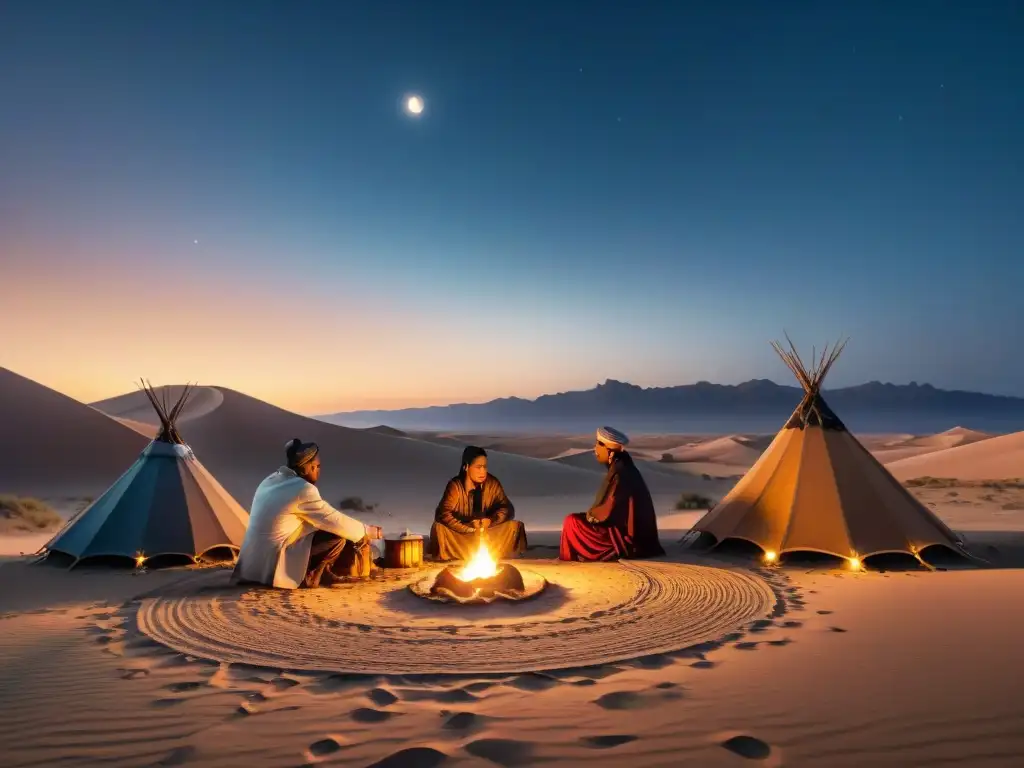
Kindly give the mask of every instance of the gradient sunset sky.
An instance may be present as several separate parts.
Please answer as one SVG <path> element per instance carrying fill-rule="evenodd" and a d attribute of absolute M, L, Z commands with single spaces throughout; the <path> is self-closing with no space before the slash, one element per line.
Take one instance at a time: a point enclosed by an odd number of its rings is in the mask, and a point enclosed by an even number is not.
<path fill-rule="evenodd" d="M 647 386 L 791 377 L 766 343 L 787 329 L 802 348 L 849 334 L 852 340 L 829 380 L 832 387 L 878 380 L 1024 395 L 1024 6 L 1019 2 L 669 2 L 470 1 L 205 2 L 8 0 L 0 15 L 0 364 L 86 402 L 128 391 L 141 375 L 158 384 L 189 380 L 232 387 L 303 413 L 469 401 L 585 388 L 611 377 Z M 416 119 L 401 108 L 409 93 L 422 94 L 427 110 Z"/>

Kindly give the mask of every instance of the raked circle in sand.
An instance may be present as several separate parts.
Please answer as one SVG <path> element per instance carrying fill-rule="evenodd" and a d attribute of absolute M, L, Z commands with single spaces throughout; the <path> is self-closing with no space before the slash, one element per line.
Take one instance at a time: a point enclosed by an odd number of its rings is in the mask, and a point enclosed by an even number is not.
<path fill-rule="evenodd" d="M 425 576 L 423 571 L 398 573 L 379 580 L 320 590 L 219 589 L 215 594 L 153 597 L 142 602 L 137 613 L 138 628 L 151 639 L 182 653 L 204 659 L 284 669 L 363 674 L 483 674 L 552 670 L 609 663 L 675 651 L 718 638 L 770 613 L 776 597 L 766 582 L 744 571 L 654 561 L 586 564 L 525 561 L 521 564 L 549 580 L 546 591 L 533 600 L 472 606 L 438 604 L 416 596 L 406 587 Z"/>

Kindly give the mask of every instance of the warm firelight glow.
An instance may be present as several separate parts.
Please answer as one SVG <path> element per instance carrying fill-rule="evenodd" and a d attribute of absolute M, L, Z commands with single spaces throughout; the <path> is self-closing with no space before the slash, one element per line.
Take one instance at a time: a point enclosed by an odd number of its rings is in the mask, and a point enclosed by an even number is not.
<path fill-rule="evenodd" d="M 477 579 L 494 577 L 497 573 L 497 563 L 491 555 L 482 536 L 481 535 L 479 547 L 472 558 L 456 576 L 461 580 L 467 582 Z"/>
<path fill-rule="evenodd" d="M 854 570 L 859 570 L 861 567 L 861 560 L 856 557 L 851 557 L 848 562 L 851 569 Z"/>
<path fill-rule="evenodd" d="M 764 553 L 764 561 L 767 563 L 772 563 L 776 562 L 777 558 L 777 552 L 769 550 Z"/>

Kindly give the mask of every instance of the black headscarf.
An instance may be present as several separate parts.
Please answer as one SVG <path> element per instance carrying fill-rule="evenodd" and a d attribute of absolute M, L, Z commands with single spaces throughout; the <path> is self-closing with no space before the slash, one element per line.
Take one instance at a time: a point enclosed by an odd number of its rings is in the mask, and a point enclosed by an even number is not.
<path fill-rule="evenodd" d="M 460 476 L 464 478 L 466 474 L 466 468 L 479 457 L 486 457 L 487 453 L 482 447 L 470 445 L 466 447 L 463 452 L 460 470 Z"/>

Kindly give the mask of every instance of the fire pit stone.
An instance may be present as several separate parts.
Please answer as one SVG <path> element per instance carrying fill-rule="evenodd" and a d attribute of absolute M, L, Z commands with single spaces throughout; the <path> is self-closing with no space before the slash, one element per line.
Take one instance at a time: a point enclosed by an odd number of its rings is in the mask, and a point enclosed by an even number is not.
<path fill-rule="evenodd" d="M 493 597 L 497 594 L 521 593 L 525 591 L 525 585 L 521 572 L 515 567 L 508 563 L 499 565 L 494 575 L 465 581 L 458 577 L 458 569 L 448 566 L 439 573 L 431 589 L 431 594 L 436 595 L 443 594 L 442 590 L 463 599 L 478 596 L 484 598 Z"/>

